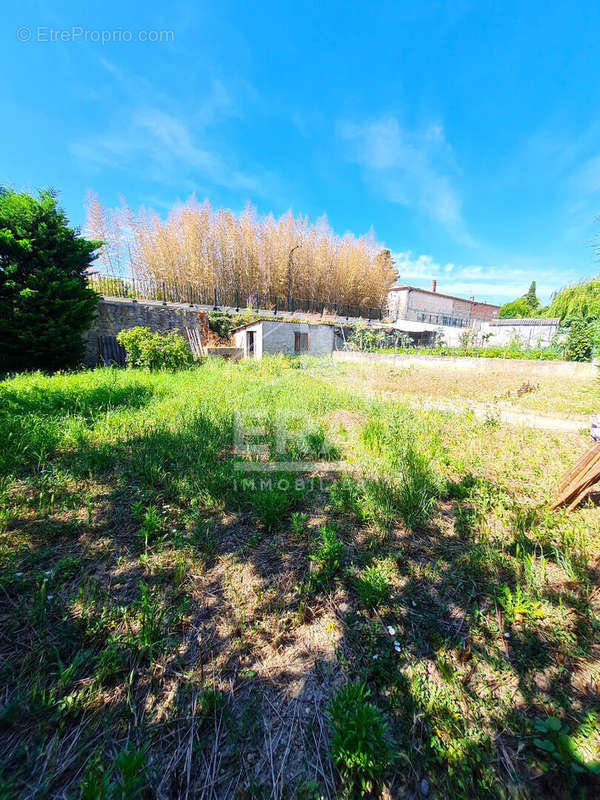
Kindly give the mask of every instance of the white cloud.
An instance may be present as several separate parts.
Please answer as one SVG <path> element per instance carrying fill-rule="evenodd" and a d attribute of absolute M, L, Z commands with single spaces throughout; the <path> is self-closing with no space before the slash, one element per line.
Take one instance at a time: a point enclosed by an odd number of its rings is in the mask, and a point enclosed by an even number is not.
<path fill-rule="evenodd" d="M 202 131 L 193 131 L 186 121 L 158 108 L 143 107 L 135 110 L 105 133 L 72 144 L 71 152 L 87 166 L 101 166 L 117 168 L 134 168 L 161 183 L 181 185 L 184 176 L 188 184 L 197 181 L 207 184 L 255 194 L 262 193 L 267 174 L 253 174 L 236 168 L 218 152 L 209 145 L 202 142 Z"/>
<path fill-rule="evenodd" d="M 126 72 L 102 58 L 100 64 L 111 75 L 122 100 L 105 130 L 71 143 L 71 152 L 86 168 L 113 168 L 141 173 L 158 183 L 186 191 L 206 191 L 215 186 L 241 192 L 246 196 L 265 195 L 272 191 L 277 179 L 273 174 L 259 167 L 254 167 L 250 170 L 237 168 L 235 154 L 226 152 L 222 144 L 223 137 L 218 134 L 219 125 L 229 118 L 240 114 L 234 99 L 223 82 L 215 78 L 209 79 L 205 95 L 185 114 L 168 110 L 172 105 L 169 99 L 157 93 L 144 77 Z M 248 93 L 251 87 L 244 85 L 244 92 Z"/>
<path fill-rule="evenodd" d="M 462 265 L 451 263 L 439 263 L 430 255 L 423 254 L 416 256 L 410 251 L 392 253 L 400 276 L 399 282 L 415 285 L 422 288 L 429 288 L 433 279 L 437 280 L 437 292 L 466 297 L 474 296 L 478 300 L 502 304 L 526 293 L 532 280 L 539 276 L 543 277 L 543 281 L 537 281 L 537 294 L 542 302 L 548 302 L 552 294 L 567 283 L 576 279 L 576 275 L 572 272 L 554 266 L 525 264 L 517 267 L 506 265 L 502 266 Z"/>
<path fill-rule="evenodd" d="M 443 127 L 437 122 L 422 130 L 414 131 L 402 127 L 395 117 L 386 117 L 363 124 L 347 122 L 340 125 L 339 130 L 341 137 L 352 145 L 350 158 L 364 168 L 367 179 L 392 202 L 414 207 L 426 213 L 445 227 L 458 241 L 470 246 L 476 244 L 463 219 L 459 194 L 454 184 L 457 172 L 452 149 L 446 141 Z"/>

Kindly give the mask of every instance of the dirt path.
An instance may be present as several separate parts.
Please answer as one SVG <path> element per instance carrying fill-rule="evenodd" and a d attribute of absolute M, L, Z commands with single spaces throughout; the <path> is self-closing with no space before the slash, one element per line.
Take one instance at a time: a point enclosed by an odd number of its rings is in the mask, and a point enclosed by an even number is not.
<path fill-rule="evenodd" d="M 494 403 L 466 403 L 454 400 L 441 400 L 425 397 L 418 399 L 407 398 L 403 396 L 402 402 L 407 402 L 411 407 L 429 410 L 437 410 L 464 413 L 471 410 L 478 419 L 494 418 L 506 424 L 519 425 L 558 432 L 577 433 L 584 429 L 589 428 L 589 419 L 585 416 L 570 418 L 512 410 Z M 384 393 L 392 396 L 395 393 Z"/>

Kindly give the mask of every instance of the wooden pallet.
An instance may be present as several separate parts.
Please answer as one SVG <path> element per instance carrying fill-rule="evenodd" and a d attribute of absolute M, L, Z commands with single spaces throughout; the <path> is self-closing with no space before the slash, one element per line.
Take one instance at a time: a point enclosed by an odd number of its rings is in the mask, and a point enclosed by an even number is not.
<path fill-rule="evenodd" d="M 593 491 L 595 486 L 600 480 L 600 442 L 595 442 L 581 457 L 575 464 L 564 473 L 557 488 L 557 496 L 550 508 L 553 510 L 566 504 L 569 511 L 574 509 Z"/>
<path fill-rule="evenodd" d="M 184 333 L 194 359 L 195 360 L 206 354 L 206 348 L 203 339 L 203 330 L 199 327 L 184 327 Z"/>

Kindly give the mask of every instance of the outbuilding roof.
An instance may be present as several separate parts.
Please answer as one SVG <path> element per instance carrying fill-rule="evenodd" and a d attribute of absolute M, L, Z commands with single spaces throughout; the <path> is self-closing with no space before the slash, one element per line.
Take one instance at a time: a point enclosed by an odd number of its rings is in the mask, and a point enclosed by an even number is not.
<path fill-rule="evenodd" d="M 304 319 L 300 318 L 296 319 L 283 319 L 279 317 L 273 317 L 271 318 L 262 318 L 254 320 L 232 328 L 232 332 L 236 332 L 252 326 L 266 322 L 274 322 L 280 324 L 301 325 L 321 325 L 331 327 L 339 327 L 340 323 L 318 320 Z"/>

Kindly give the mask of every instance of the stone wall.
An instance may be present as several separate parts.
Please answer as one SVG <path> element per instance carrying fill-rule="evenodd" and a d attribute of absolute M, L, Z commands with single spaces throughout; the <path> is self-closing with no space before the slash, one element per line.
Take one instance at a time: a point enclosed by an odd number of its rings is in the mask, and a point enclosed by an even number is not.
<path fill-rule="evenodd" d="M 99 357 L 98 336 L 114 336 L 123 329 L 130 329 L 137 326 L 147 327 L 154 331 L 165 332 L 177 329 L 182 332 L 184 328 L 201 328 L 204 340 L 208 325 L 207 312 L 182 304 L 169 303 L 165 304 L 158 301 L 139 301 L 117 298 L 101 298 L 97 307 L 95 320 L 87 333 L 85 363 L 89 366 L 96 366 Z"/>

